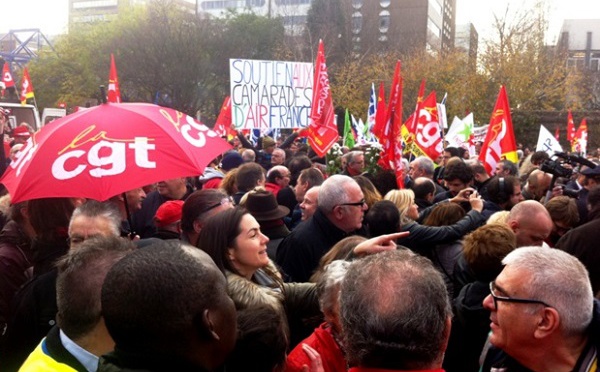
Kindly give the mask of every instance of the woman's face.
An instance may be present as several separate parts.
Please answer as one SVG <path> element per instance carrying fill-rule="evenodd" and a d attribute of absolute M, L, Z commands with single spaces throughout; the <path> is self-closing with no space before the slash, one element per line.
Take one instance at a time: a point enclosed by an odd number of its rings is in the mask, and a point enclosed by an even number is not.
<path fill-rule="evenodd" d="M 258 269 L 266 266 L 269 262 L 267 254 L 267 245 L 269 238 L 261 233 L 259 224 L 251 214 L 245 214 L 242 218 L 240 224 L 241 231 L 234 241 L 234 247 L 229 248 L 229 258 L 234 266 L 240 274 L 249 279 Z"/>
<path fill-rule="evenodd" d="M 417 220 L 419 217 L 418 207 L 413 198 L 408 210 L 407 216 L 413 220 Z"/>

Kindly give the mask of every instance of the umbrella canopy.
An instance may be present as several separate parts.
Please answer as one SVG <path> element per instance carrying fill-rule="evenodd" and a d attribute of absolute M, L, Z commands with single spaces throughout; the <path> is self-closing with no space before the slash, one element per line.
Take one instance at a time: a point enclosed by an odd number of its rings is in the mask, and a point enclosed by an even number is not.
<path fill-rule="evenodd" d="M 126 103 L 116 104 L 106 103 L 89 109 L 83 110 L 52 122 L 33 135 L 8 168 L 0 182 L 8 188 L 13 203 L 21 201 L 46 197 L 83 197 L 102 201 L 125 191 L 163 180 L 202 174 L 206 165 L 218 155 L 232 147 L 209 128 L 186 115 L 171 109 L 144 103 Z"/>

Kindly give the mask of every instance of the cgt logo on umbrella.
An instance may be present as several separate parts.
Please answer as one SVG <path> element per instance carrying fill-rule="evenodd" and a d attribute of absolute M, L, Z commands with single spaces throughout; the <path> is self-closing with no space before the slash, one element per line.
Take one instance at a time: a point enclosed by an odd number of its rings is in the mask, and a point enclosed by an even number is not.
<path fill-rule="evenodd" d="M 59 151 L 51 166 L 51 175 L 58 180 L 67 180 L 76 177 L 88 169 L 89 175 L 97 178 L 118 175 L 124 173 L 128 165 L 127 160 L 128 151 L 133 153 L 134 163 L 138 168 L 156 169 L 156 161 L 151 160 L 152 156 L 156 149 L 155 139 L 146 137 L 122 138 L 112 138 L 106 130 L 99 130 L 96 125 L 90 125 L 74 137 L 70 143 Z M 190 116 L 186 116 L 186 121 L 181 124 L 182 113 L 177 112 L 175 119 L 165 110 L 160 110 L 161 114 L 166 118 L 189 144 L 197 148 L 205 147 L 207 137 L 212 138 L 219 136 L 204 125 L 196 122 Z M 10 166 L 15 169 L 18 178 L 23 168 L 32 158 L 38 147 L 34 137 L 29 141 L 24 149 L 18 153 L 16 160 Z"/>

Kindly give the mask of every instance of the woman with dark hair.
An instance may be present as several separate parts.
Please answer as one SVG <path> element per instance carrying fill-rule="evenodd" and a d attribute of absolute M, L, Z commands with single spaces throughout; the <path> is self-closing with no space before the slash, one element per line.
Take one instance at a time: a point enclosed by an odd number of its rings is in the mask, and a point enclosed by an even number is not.
<path fill-rule="evenodd" d="M 211 256 L 216 265 L 227 275 L 229 283 L 240 280 L 246 280 L 264 289 L 268 289 L 280 296 L 283 305 L 288 319 L 291 338 L 289 343 L 292 347 L 298 342 L 309 335 L 321 319 L 315 285 L 311 283 L 284 283 L 278 270 L 269 259 L 267 253 L 267 245 L 269 238 L 262 233 L 259 224 L 253 216 L 243 209 L 235 208 L 216 214 L 207 221 L 199 235 L 197 246 Z M 306 319 L 316 317 L 316 322 L 306 325 Z"/>

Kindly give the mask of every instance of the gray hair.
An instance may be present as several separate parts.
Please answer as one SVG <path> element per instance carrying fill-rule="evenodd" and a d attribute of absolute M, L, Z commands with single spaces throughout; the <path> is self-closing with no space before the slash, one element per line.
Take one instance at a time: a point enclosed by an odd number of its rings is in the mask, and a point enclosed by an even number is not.
<path fill-rule="evenodd" d="M 349 197 L 346 190 L 349 185 L 355 185 L 359 187 L 356 181 L 350 177 L 343 175 L 333 175 L 323 182 L 319 190 L 318 203 L 318 208 L 326 213 L 331 212 L 336 205 L 349 202 Z"/>
<path fill-rule="evenodd" d="M 341 295 L 341 320 L 347 356 L 351 365 L 405 370 L 428 369 L 442 358 L 445 343 L 449 334 L 448 322 L 452 313 L 444 280 L 429 260 L 406 249 L 402 249 L 372 255 L 352 263 L 342 284 Z"/>
<path fill-rule="evenodd" d="M 120 212 L 116 205 L 111 202 L 100 202 L 93 200 L 88 200 L 74 210 L 69 223 L 69 233 L 71 230 L 71 226 L 74 220 L 80 216 L 83 216 L 89 218 L 103 218 L 107 220 L 110 226 L 110 228 L 114 236 L 120 236 L 121 230 L 121 222 L 122 220 Z"/>
<path fill-rule="evenodd" d="M 536 247 L 521 247 L 511 252 L 502 260 L 503 264 L 517 270 L 522 270 L 528 273 L 529 277 L 527 281 L 521 282 L 530 297 L 545 302 L 553 307 L 559 313 L 561 320 L 561 330 L 566 335 L 576 335 L 584 332 L 592 320 L 593 308 L 593 293 L 587 270 L 583 264 L 575 257 L 563 251 L 556 249 Z"/>
<path fill-rule="evenodd" d="M 421 169 L 423 170 L 424 174 L 430 177 L 434 175 L 434 165 L 433 161 L 429 158 L 425 156 L 419 156 L 412 162 L 415 164 Z"/>
<path fill-rule="evenodd" d="M 342 282 L 351 263 L 347 261 L 339 260 L 335 260 L 326 266 L 317 283 L 316 287 L 320 308 L 323 313 L 325 313 L 333 309 L 336 301 L 333 301 L 340 296 L 339 295 Z"/>
<path fill-rule="evenodd" d="M 350 151 L 344 156 L 347 156 L 347 164 L 349 164 L 354 161 L 355 158 L 360 155 L 364 155 L 364 152 L 362 151 Z"/>
<path fill-rule="evenodd" d="M 251 149 L 246 149 L 242 152 L 241 156 L 244 162 L 254 162 L 255 160 L 256 155 L 254 151 Z"/>

